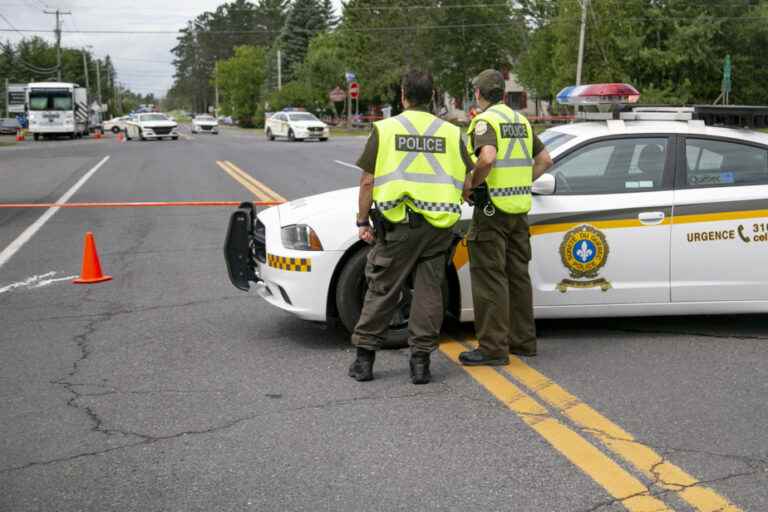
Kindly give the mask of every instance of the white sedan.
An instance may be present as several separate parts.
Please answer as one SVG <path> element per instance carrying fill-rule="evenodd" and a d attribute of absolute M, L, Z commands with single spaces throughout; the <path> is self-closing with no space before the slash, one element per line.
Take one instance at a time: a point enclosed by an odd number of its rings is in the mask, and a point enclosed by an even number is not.
<path fill-rule="evenodd" d="M 136 139 L 146 140 L 149 139 L 155 139 L 170 138 L 174 140 L 178 140 L 179 136 L 177 129 L 178 126 L 176 122 L 170 119 L 166 115 L 159 113 L 142 113 L 136 115 L 131 119 L 127 121 L 125 131 L 127 140 Z"/>
<path fill-rule="evenodd" d="M 192 124 L 192 128 L 191 130 L 193 134 L 202 133 L 207 133 L 218 134 L 218 121 L 213 116 L 207 115 L 198 115 L 193 119 Z"/>
<path fill-rule="evenodd" d="M 120 132 L 125 130 L 126 122 L 130 119 L 129 116 L 125 116 L 121 117 L 117 117 L 103 122 L 102 127 L 103 131 L 110 131 L 116 134 Z"/>
<path fill-rule="evenodd" d="M 745 313 L 768 312 L 768 135 L 757 131 L 706 126 L 703 121 L 661 121 L 655 112 L 635 112 L 625 119 L 571 124 L 550 129 L 539 135 L 553 157 L 554 166 L 534 184 L 533 207 L 529 215 L 532 244 L 531 272 L 536 318 Z M 246 205 L 233 214 L 226 243 L 227 263 L 233 285 L 244 290 L 255 281 L 257 293 L 269 303 L 311 321 L 338 319 L 351 330 L 359 317 L 366 286 L 363 274 L 368 246 L 358 240 L 356 227 L 357 189 L 351 188 L 296 200 L 254 214 Z M 474 320 L 467 249 L 464 238 L 473 210 L 464 204 L 461 221 L 455 226 L 455 246 L 445 285 L 447 311 L 462 321 Z M 390 341 L 400 344 L 405 337 L 411 291 L 407 289 L 391 324 Z"/>
<path fill-rule="evenodd" d="M 321 121 L 311 113 L 305 112 L 277 112 L 268 118 L 265 123 L 265 134 L 269 141 L 273 141 L 277 137 L 286 137 L 292 141 L 299 141 L 311 138 L 316 138 L 322 141 L 327 141 L 330 132 L 328 125 Z"/>

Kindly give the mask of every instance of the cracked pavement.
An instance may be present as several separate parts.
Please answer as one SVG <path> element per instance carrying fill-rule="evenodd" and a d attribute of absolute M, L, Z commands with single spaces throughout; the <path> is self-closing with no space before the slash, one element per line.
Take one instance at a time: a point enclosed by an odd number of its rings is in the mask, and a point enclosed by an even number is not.
<path fill-rule="evenodd" d="M 226 278 L 221 252 L 227 209 L 170 210 L 61 210 L 0 272 L 0 285 L 55 269 L 74 273 L 79 269 L 83 231 L 93 229 L 105 269 L 115 280 L 88 288 L 59 283 L 43 289 L 8 292 L 0 298 L 0 511 L 330 510 L 428 510 L 603 511 L 625 510 L 622 499 L 614 499 L 442 354 L 433 356 L 434 384 L 416 388 L 409 383 L 406 351 L 389 351 L 376 359 L 376 380 L 362 385 L 345 376 L 353 355 L 344 332 L 299 320 L 231 287 Z M 746 511 L 768 510 L 768 407 L 767 325 L 763 316 L 541 321 L 539 357 L 525 361 L 661 455 L 651 474 L 668 460 Z M 28 150 L 4 154 L 0 164 L 0 201 L 54 199 L 105 153 L 113 157 L 72 200 L 246 199 L 246 191 L 214 165 L 216 159 L 233 161 L 288 198 L 356 184 L 358 175 L 332 161 L 353 161 L 365 140 L 350 138 L 291 146 L 225 134 L 178 143 L 47 145 L 44 156 Z M 640 479 L 648 492 L 680 511 L 692 510 L 678 495 L 680 484 L 642 475 L 609 451 L 590 432 L 551 412 Z M 38 217 L 40 212 L 0 212 L 0 250 Z M 310 155 L 316 165 L 311 172 L 302 171 Z"/>

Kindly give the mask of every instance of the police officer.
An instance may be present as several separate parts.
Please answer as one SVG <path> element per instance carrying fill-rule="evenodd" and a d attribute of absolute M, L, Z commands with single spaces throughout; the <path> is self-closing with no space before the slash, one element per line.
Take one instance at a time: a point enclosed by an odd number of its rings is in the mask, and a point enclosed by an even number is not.
<path fill-rule="evenodd" d="M 366 274 L 368 289 L 359 321 L 352 335 L 352 342 L 356 347 L 356 358 L 349 370 L 349 376 L 359 381 L 372 381 L 375 353 L 381 346 L 408 279 L 412 275 L 414 293 L 409 321 L 410 371 L 413 384 L 427 384 L 430 380 L 430 355 L 436 346 L 444 314 L 442 288 L 448 256 L 452 243 L 452 227 L 459 219 L 466 172 L 473 165 L 462 140 L 460 129 L 438 118 L 429 112 L 428 107 L 433 98 L 433 81 L 430 73 L 414 70 L 405 74 L 401 86 L 401 100 L 405 110 L 401 115 L 376 122 L 365 149 L 357 164 L 363 171 L 360 182 L 357 222 L 360 239 L 374 244 L 367 256 Z M 380 219 L 373 231 L 370 224 L 369 212 L 374 201 L 376 205 L 374 212 Z"/>
<path fill-rule="evenodd" d="M 469 249 L 476 332 L 479 342 L 478 349 L 461 353 L 459 359 L 465 365 L 503 365 L 509 362 L 508 353 L 526 356 L 536 356 L 537 348 L 532 299 L 532 290 L 528 267 L 531 256 L 529 228 L 526 214 L 531 206 L 531 183 L 551 166 L 552 161 L 542 142 L 533 134 L 528 119 L 502 103 L 505 85 L 501 72 L 486 69 L 474 79 L 475 97 L 483 112 L 471 121 L 468 133 L 470 150 L 478 157 L 474 169 L 466 184 L 464 196 L 469 197 L 473 190 L 475 205 L 472 222 L 467 236 Z"/>

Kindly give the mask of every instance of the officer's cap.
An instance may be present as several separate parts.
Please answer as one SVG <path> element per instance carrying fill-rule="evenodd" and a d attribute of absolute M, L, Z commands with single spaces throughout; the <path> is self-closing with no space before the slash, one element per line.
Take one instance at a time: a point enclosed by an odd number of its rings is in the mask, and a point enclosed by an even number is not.
<path fill-rule="evenodd" d="M 505 88 L 505 82 L 503 76 L 499 71 L 492 69 L 486 69 L 477 75 L 472 81 L 473 87 L 479 88 L 481 93 L 487 93 L 494 90 L 499 90 L 503 91 Z"/>

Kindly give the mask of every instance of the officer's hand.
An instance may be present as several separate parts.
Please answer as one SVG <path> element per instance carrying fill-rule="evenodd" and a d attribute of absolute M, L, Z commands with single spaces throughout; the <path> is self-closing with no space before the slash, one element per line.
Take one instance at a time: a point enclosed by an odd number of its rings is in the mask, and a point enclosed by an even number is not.
<path fill-rule="evenodd" d="M 464 201 L 468 203 L 469 205 L 473 205 L 474 203 L 473 193 L 472 189 L 465 186 L 463 190 L 463 197 Z"/>
<path fill-rule="evenodd" d="M 359 234 L 359 238 L 363 241 L 370 244 L 374 242 L 374 234 L 372 228 L 369 226 L 358 227 Z"/>

